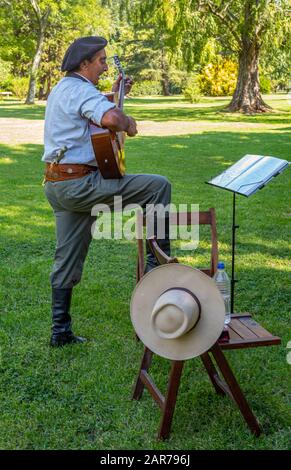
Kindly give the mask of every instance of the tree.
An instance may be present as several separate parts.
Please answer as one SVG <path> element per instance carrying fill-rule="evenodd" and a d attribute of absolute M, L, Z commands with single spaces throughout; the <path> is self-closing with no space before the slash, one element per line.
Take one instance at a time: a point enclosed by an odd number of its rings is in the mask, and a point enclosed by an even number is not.
<path fill-rule="evenodd" d="M 238 63 L 238 75 L 236 87 L 232 100 L 227 109 L 231 111 L 254 112 L 264 112 L 271 108 L 263 100 L 260 92 L 259 75 L 259 59 L 261 51 L 264 47 L 264 42 L 275 36 L 283 43 L 285 34 L 290 34 L 290 22 L 286 21 L 286 16 L 290 7 L 290 0 L 163 0 L 149 0 L 145 2 L 133 2 L 140 11 L 139 21 L 155 22 L 157 27 L 164 28 L 172 39 L 172 48 L 180 47 L 192 41 L 192 47 L 183 47 L 182 52 L 184 58 L 189 65 L 193 64 L 193 55 L 197 60 L 208 38 L 212 36 L 219 42 L 222 51 L 236 56 Z"/>
<path fill-rule="evenodd" d="M 62 76 L 60 69 L 62 58 L 69 44 L 75 39 L 80 36 L 99 35 L 109 38 L 112 34 L 113 28 L 109 9 L 103 7 L 101 0 L 71 0 L 67 0 L 63 3 L 63 7 L 50 16 L 41 58 L 41 62 L 38 74 L 38 95 L 40 99 L 46 99 L 52 87 Z M 111 49 L 110 43 L 107 48 Z"/>
<path fill-rule="evenodd" d="M 167 29 L 161 26 L 157 27 L 157 22 L 154 20 L 146 23 L 142 21 L 144 7 L 147 11 L 148 2 L 144 2 L 140 4 L 141 9 L 139 12 L 131 3 L 124 0 L 107 0 L 106 4 L 114 5 L 115 13 L 120 12 L 116 23 L 117 25 L 113 39 L 119 50 L 119 54 L 126 65 L 126 72 L 133 76 L 136 82 L 141 84 L 146 81 L 145 90 L 149 90 L 151 81 L 155 91 L 159 90 L 165 96 L 169 96 L 172 92 L 181 91 L 181 86 L 186 74 L 185 68 L 180 62 L 181 54 L 179 50 L 174 51 L 170 44 L 172 40 L 171 36 L 167 33 Z"/>
<path fill-rule="evenodd" d="M 124 21 L 123 25 L 118 27 L 114 38 L 115 44 L 118 48 L 122 61 L 126 64 L 126 72 L 133 77 L 135 81 L 140 82 L 145 81 L 151 81 L 159 85 L 164 96 L 169 96 L 171 92 L 171 78 L 174 68 L 170 61 L 169 47 L 167 47 L 164 36 L 160 32 L 151 27 L 143 28 L 138 26 L 131 28 Z"/>
<path fill-rule="evenodd" d="M 47 97 L 53 82 L 53 78 L 58 76 L 59 63 L 68 43 L 79 36 L 109 33 L 110 29 L 110 24 L 109 13 L 100 0 L 66 0 L 29 0 L 33 8 L 34 13 L 37 20 L 37 43 L 32 65 L 30 79 L 30 84 L 27 97 L 26 104 L 34 103 L 36 78 L 43 52 L 45 52 L 47 61 L 42 71 L 47 73 L 42 73 L 42 88 L 45 80 L 47 85 L 45 93 L 41 89 L 43 97 Z M 40 7 L 40 1 L 42 4 L 42 11 Z M 55 64 L 55 70 L 51 70 Z"/>
<path fill-rule="evenodd" d="M 25 6 L 25 0 L 19 0 L 17 4 L 15 0 L 0 0 L 0 51 L 1 59 L 10 63 L 11 65 L 11 73 L 13 76 L 22 77 L 27 75 L 28 71 L 28 65 L 31 59 L 31 50 L 34 49 L 34 43 L 32 29 L 29 15 L 27 11 L 27 3 Z"/>
<path fill-rule="evenodd" d="M 29 87 L 25 103 L 28 104 L 34 104 L 35 95 L 36 89 L 36 85 L 37 73 L 39 68 L 45 35 L 48 26 L 48 22 L 51 11 L 51 5 L 46 5 L 43 12 L 40 7 L 37 0 L 29 0 L 31 6 L 35 15 L 37 22 L 36 35 L 37 33 L 37 44 L 32 64 L 30 75 Z"/>
<path fill-rule="evenodd" d="M 12 63 L 12 75 L 20 77 L 30 75 L 29 87 L 26 100 L 26 104 L 33 104 L 36 92 L 36 86 L 41 81 L 41 95 L 46 97 L 55 81 L 60 78 L 60 63 L 66 48 L 76 37 L 96 34 L 108 36 L 111 32 L 110 12 L 102 4 L 102 0 L 53 0 L 0 0 L 0 57 Z"/>
<path fill-rule="evenodd" d="M 57 0 L 12 0 L 8 1 L 2 0 L 1 4 L 0 23 L 0 29 L 2 36 L 5 30 L 5 38 L 9 37 L 7 47 L 0 42 L 1 54 L 6 60 L 10 60 L 13 64 L 12 71 L 13 75 L 21 77 L 29 74 L 29 85 L 26 100 L 26 104 L 33 104 L 34 102 L 37 75 L 40 64 L 41 56 L 46 33 L 49 23 L 50 15 L 59 6 Z"/>
<path fill-rule="evenodd" d="M 214 17 L 217 22 L 218 29 L 226 33 L 225 36 L 230 47 L 237 52 L 238 60 L 238 78 L 234 94 L 230 103 L 227 108 L 230 111 L 240 111 L 249 113 L 258 112 L 264 112 L 271 108 L 263 101 L 260 91 L 259 74 L 259 60 L 260 54 L 267 36 L 278 35 L 282 26 L 282 20 L 288 3 L 274 0 L 263 0 L 225 1 L 212 1 L 208 0 L 200 2 L 200 8 Z"/>

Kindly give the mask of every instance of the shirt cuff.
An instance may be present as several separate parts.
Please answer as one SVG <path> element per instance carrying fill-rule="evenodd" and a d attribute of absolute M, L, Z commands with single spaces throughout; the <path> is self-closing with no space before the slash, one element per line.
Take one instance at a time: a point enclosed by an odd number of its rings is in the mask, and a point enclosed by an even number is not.
<path fill-rule="evenodd" d="M 104 114 L 111 109 L 116 108 L 116 106 L 115 104 L 108 101 L 107 103 L 102 103 L 102 109 L 100 110 L 96 110 L 93 114 L 91 119 L 99 126 L 101 126 L 101 122 Z"/>

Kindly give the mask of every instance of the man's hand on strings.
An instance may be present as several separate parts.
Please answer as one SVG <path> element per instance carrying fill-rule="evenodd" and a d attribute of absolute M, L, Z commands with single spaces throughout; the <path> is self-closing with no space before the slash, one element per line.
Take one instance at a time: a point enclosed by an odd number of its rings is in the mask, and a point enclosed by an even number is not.
<path fill-rule="evenodd" d="M 131 89 L 133 84 L 133 80 L 129 77 L 126 77 L 125 80 L 125 94 L 127 94 L 129 93 Z M 119 88 L 119 85 L 122 78 L 122 75 L 120 74 L 117 79 L 114 83 L 112 87 L 112 91 L 114 92 L 118 92 Z"/>

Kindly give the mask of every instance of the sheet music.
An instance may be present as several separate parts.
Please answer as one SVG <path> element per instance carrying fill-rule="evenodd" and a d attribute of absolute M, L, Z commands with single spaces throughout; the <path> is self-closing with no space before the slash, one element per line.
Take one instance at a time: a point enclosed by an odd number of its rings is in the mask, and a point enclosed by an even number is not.
<path fill-rule="evenodd" d="M 268 181 L 281 172 L 289 165 L 288 161 L 269 156 L 251 155 L 245 155 L 245 156 L 221 174 L 209 181 L 208 183 L 246 196 L 249 196 L 265 185 Z"/>

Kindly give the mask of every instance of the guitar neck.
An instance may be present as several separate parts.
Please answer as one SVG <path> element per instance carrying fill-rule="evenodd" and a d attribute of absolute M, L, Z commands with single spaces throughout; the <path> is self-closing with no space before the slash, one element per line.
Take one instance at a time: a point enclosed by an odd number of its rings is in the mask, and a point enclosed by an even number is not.
<path fill-rule="evenodd" d="M 123 110 L 124 101 L 125 91 L 125 79 L 124 74 L 122 74 L 122 78 L 120 82 L 118 96 L 118 108 L 121 110 Z"/>
<path fill-rule="evenodd" d="M 118 100 L 118 108 L 122 110 L 123 110 L 123 105 L 125 93 L 125 75 L 121 65 L 119 59 L 117 55 L 114 55 L 114 60 L 116 67 L 117 65 L 118 70 L 122 77 L 119 85 Z"/>

